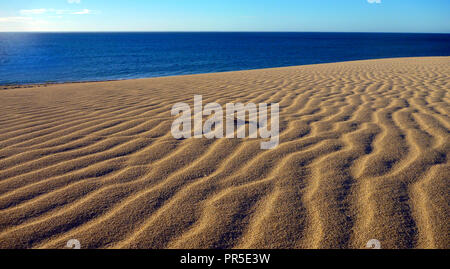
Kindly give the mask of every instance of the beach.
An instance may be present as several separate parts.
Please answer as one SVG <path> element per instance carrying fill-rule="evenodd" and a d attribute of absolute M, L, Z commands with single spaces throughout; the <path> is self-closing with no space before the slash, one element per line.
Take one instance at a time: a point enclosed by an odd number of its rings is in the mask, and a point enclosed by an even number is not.
<path fill-rule="evenodd" d="M 377 239 L 383 248 L 448 248 L 450 244 L 449 226 L 450 208 L 448 201 L 450 170 L 450 57 L 421 57 L 368 60 L 206 74 L 115 81 L 0 87 L 0 248 L 65 248 L 68 240 L 77 239 L 83 248 L 114 248 L 187 249 L 199 248 L 254 249 L 366 248 L 368 240 Z M 261 139 L 175 139 L 171 132 L 173 105 L 181 102 L 193 105 L 195 95 L 202 95 L 204 103 L 279 103 L 279 146 L 265 151 L 260 146 Z"/>

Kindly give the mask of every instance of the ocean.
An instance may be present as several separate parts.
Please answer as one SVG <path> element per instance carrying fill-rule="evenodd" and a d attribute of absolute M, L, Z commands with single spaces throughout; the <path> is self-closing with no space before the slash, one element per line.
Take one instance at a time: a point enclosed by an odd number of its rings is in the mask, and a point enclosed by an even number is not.
<path fill-rule="evenodd" d="M 219 33 L 206 33 L 0 33 L 0 85 L 114 80 L 205 73 L 291 66 L 357 60 L 399 57 L 436 56 L 450 56 L 450 34 L 408 34 L 386 33 Z"/>

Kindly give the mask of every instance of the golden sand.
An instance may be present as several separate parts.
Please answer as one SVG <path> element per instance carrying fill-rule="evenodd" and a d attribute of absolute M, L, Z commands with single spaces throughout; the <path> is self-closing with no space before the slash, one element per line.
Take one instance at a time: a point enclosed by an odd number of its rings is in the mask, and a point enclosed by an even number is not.
<path fill-rule="evenodd" d="M 449 162 L 450 142 L 450 57 L 375 60 L 223 73 L 109 82 L 64 84 L 0 90 L 0 248 L 64 248 L 69 239 L 78 239 L 83 248 L 364 248 L 369 239 L 378 239 L 384 248 L 450 248 Z M 172 122 L 171 107 L 178 102 L 193 103 L 194 93 L 203 95 L 204 103 L 215 102 L 224 105 L 229 102 L 280 103 L 280 144 L 275 150 L 261 150 L 259 139 L 173 139 L 170 130 Z"/>

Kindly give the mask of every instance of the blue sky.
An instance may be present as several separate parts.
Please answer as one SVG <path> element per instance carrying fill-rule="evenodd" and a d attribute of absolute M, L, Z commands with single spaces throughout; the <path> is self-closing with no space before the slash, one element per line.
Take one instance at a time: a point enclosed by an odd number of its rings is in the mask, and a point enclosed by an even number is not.
<path fill-rule="evenodd" d="M 0 31 L 310 31 L 355 32 L 433 32 L 450 33 L 450 0 L 105 0 L 0 0 Z"/>

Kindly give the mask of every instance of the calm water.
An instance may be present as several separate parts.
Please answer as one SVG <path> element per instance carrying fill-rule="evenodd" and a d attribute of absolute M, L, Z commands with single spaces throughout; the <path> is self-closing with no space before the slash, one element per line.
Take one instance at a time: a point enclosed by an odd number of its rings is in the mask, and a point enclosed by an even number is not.
<path fill-rule="evenodd" d="M 450 34 L 389 34 L 355 33 L 31 33 L 0 33 L 0 84 L 16 84 L 54 82 L 110 80 L 239 70 L 333 62 L 366 59 L 419 56 L 450 56 Z"/>

